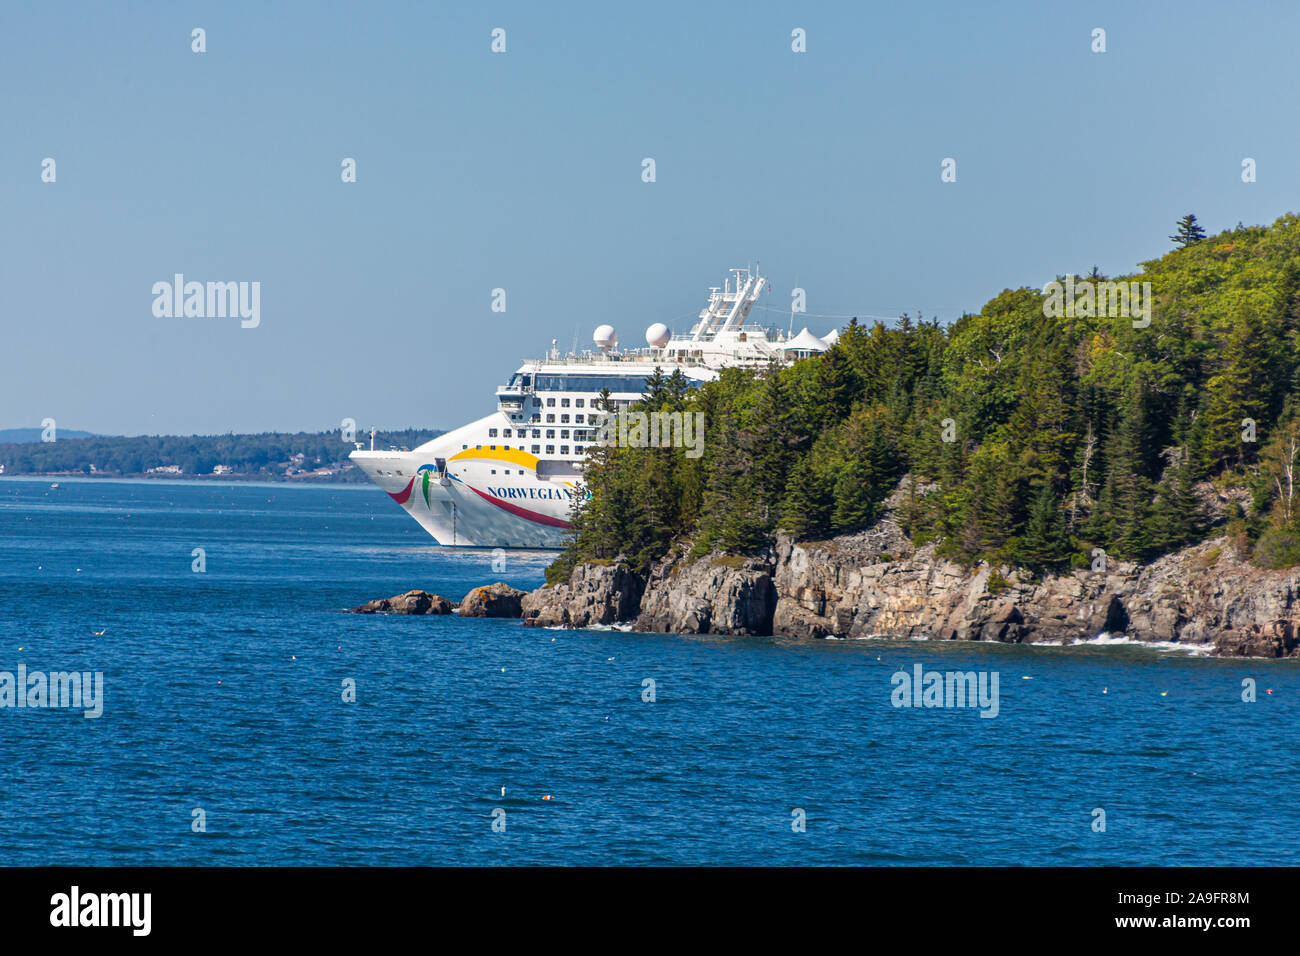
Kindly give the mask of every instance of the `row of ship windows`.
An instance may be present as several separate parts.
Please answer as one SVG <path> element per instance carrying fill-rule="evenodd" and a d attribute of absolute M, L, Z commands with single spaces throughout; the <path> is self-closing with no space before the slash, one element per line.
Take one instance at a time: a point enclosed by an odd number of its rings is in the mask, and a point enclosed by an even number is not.
<path fill-rule="evenodd" d="M 503 402 L 501 406 L 502 410 L 511 412 L 511 419 L 517 421 L 523 421 L 526 415 L 518 413 L 519 404 L 514 402 Z M 632 399 L 626 400 L 611 400 L 611 410 L 623 410 L 634 404 Z M 540 423 L 542 419 L 540 413 L 528 413 L 530 423 Z M 573 416 L 576 423 L 584 423 L 584 413 L 578 413 Z M 554 423 L 556 419 L 554 412 L 546 415 L 547 423 Z M 569 423 L 569 414 L 565 413 L 560 415 L 561 423 Z M 590 417 L 590 422 L 594 425 L 597 417 L 594 411 Z M 548 407 L 554 407 L 555 399 L 547 399 Z M 568 399 L 561 399 L 561 407 L 568 407 Z M 583 407 L 583 399 L 576 399 L 577 407 Z M 591 405 L 594 410 L 597 406 L 594 398 Z M 540 405 L 540 399 L 535 399 L 536 404 Z"/>
<path fill-rule="evenodd" d="M 586 429 L 572 429 L 573 438 L 581 440 L 590 438 L 590 432 Z M 560 429 L 559 438 L 566 439 L 570 437 L 570 429 Z M 502 437 L 507 438 L 512 437 L 512 428 L 501 429 Z M 545 438 L 556 438 L 556 429 L 546 429 Z M 488 437 L 493 438 L 498 437 L 498 428 L 489 428 Z M 542 429 L 532 429 L 532 438 L 542 438 Z M 519 428 L 516 437 L 523 438 L 527 437 L 527 429 Z M 467 445 L 462 447 L 467 448 Z"/>
<path fill-rule="evenodd" d="M 545 445 L 545 454 L 555 454 L 556 445 L 549 444 Z M 530 445 L 531 454 L 537 455 L 541 454 L 541 445 Z M 584 446 L 575 444 L 572 449 L 574 454 L 584 454 Z M 561 445 L 559 453 L 567 456 L 570 452 L 570 445 Z M 583 439 L 590 436 L 580 435 L 575 429 L 574 438 Z M 564 430 L 561 434 L 562 438 L 568 438 L 568 431 Z M 511 446 L 501 445 L 502 450 L 510 450 Z M 489 445 L 489 450 L 497 450 L 497 445 Z M 554 437 L 554 431 L 548 431 L 548 437 Z M 517 450 L 524 451 L 526 446 L 520 445 Z M 483 445 L 475 445 L 476 450 L 481 450 Z M 468 449 L 468 445 L 462 445 L 462 449 Z M 496 474 L 495 470 L 491 473 Z"/>
<path fill-rule="evenodd" d="M 572 417 L 577 425 L 586 423 L 584 414 L 578 413 Z M 565 424 L 570 423 L 570 416 L 567 412 L 560 414 L 560 423 Z M 555 423 L 556 419 L 556 415 L 552 413 L 546 416 L 546 423 Z M 531 419 L 532 422 L 540 423 L 541 419 L 540 415 L 534 414 Z M 504 437 L 510 437 L 510 429 L 504 429 Z M 496 428 L 490 431 L 491 437 L 496 437 Z M 596 416 L 592 415 L 592 424 L 596 424 Z M 521 428 L 521 434 L 524 432 Z"/>
<path fill-rule="evenodd" d="M 564 397 L 559 399 L 559 407 L 565 408 L 570 407 L 570 398 Z M 577 398 L 573 400 L 574 407 L 583 408 L 585 403 L 585 398 Z M 546 400 L 546 407 L 556 407 L 557 399 L 549 396 Z M 596 407 L 597 398 L 592 398 L 592 408 Z"/>

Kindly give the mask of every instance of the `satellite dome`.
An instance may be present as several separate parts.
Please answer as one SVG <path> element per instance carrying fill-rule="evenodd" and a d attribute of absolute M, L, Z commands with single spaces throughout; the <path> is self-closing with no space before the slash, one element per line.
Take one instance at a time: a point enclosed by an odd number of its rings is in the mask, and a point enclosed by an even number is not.
<path fill-rule="evenodd" d="M 663 323 L 655 323 L 647 328 L 645 335 L 646 341 L 649 346 L 656 348 L 663 348 L 669 341 L 671 337 L 670 329 Z"/>
<path fill-rule="evenodd" d="M 607 324 L 602 324 L 596 328 L 593 337 L 594 342 L 602 351 L 606 352 L 617 346 L 617 335 L 613 327 Z"/>

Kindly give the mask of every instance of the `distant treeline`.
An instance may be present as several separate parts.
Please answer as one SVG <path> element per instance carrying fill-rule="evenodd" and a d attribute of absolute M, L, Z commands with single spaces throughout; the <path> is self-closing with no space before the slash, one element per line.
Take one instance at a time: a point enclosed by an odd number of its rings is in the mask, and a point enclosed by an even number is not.
<path fill-rule="evenodd" d="M 4 475 L 91 474 L 114 478 L 148 475 L 151 469 L 179 468 L 179 472 L 171 471 L 152 472 L 164 477 L 239 477 L 264 480 L 289 478 L 349 482 L 366 481 L 365 476 L 347 460 L 355 445 L 343 440 L 338 430 L 327 432 L 232 434 L 212 436 L 165 436 L 60 438 L 56 441 L 0 444 L 0 460 Z M 378 433 L 375 448 L 401 447 L 412 448 L 442 433 L 436 430 L 408 429 Z M 368 446 L 369 434 L 356 436 Z"/>

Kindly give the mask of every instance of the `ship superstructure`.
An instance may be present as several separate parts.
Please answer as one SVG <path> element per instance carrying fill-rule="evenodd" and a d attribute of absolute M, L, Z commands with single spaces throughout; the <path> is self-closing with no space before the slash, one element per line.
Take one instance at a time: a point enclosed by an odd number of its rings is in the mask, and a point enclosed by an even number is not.
<path fill-rule="evenodd" d="M 595 439 L 604 391 L 613 410 L 620 410 L 643 398 L 646 383 L 658 367 L 666 375 L 678 370 L 694 385 L 716 379 L 723 368 L 787 363 L 828 346 L 806 330 L 790 340 L 784 334 L 747 321 L 749 312 L 767 285 L 767 280 L 748 269 L 734 269 L 722 288 L 712 288 L 707 304 L 689 333 L 674 335 L 663 322 L 646 329 L 646 346 L 620 351 L 614 328 L 601 324 L 592 336 L 597 349 L 561 355 L 554 343 L 547 357 L 525 361 L 496 392 L 496 412 L 441 435 L 411 451 L 358 447 L 349 457 L 441 544 L 485 547 L 562 548 L 574 504 L 583 499 L 583 466 L 589 446 Z"/>

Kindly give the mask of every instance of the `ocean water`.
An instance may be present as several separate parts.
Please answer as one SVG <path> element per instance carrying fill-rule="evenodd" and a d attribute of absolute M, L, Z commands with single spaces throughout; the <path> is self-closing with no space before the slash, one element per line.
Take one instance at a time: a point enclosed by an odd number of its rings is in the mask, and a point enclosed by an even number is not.
<path fill-rule="evenodd" d="M 1300 662 L 1224 660 L 1120 644 L 1024 647 L 873 640 L 815 642 L 528 629 L 516 621 L 345 615 L 343 608 L 419 586 L 457 600 L 471 587 L 500 579 L 525 589 L 539 585 L 550 554 L 509 552 L 497 571 L 490 551 L 439 548 L 378 489 L 234 484 L 0 479 L 0 671 L 102 671 L 105 683 L 102 717 L 55 708 L 0 709 L 0 863 L 117 865 L 562 864 L 1300 864 L 1300 759 L 1295 741 Z M 892 674 L 919 663 L 927 670 L 999 673 L 998 716 L 988 719 L 972 708 L 893 707 Z M 1256 680 L 1258 701 L 1242 702 L 1242 679 Z M 193 571 L 193 548 L 205 549 L 206 571 Z M 1105 810 L 1106 832 L 1094 832 L 1095 809 Z M 206 832 L 193 832 L 194 810 L 204 811 Z M 342 700 L 346 680 L 355 681 L 356 702 Z"/>

